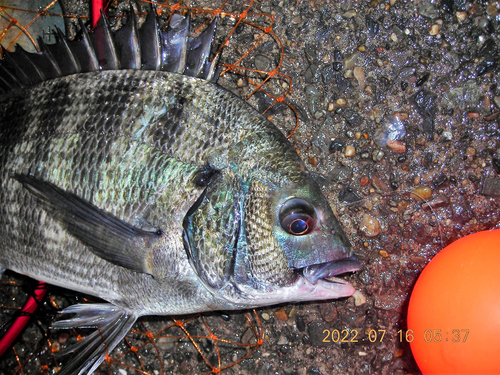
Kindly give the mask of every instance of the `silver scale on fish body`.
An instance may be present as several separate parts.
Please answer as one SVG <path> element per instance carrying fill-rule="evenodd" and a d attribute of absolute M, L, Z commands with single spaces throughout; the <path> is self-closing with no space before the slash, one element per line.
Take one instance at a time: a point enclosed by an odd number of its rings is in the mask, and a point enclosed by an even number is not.
<path fill-rule="evenodd" d="M 350 296 L 355 288 L 335 275 L 358 270 L 360 266 L 328 202 L 287 139 L 274 125 L 247 104 L 215 83 L 219 75 L 218 60 L 209 58 L 217 20 L 195 37 L 190 34 L 190 15 L 174 14 L 165 32 L 161 29 L 153 8 L 140 29 L 132 12 L 125 26 L 113 34 L 104 15 L 90 34 L 80 20 L 81 36 L 70 42 L 57 29 L 58 41 L 50 46 L 39 40 L 41 53 L 29 53 L 18 47 L 13 54 L 4 50 L 0 66 L 0 210 L 0 270 L 8 269 L 58 286 L 100 297 L 110 303 L 73 305 L 60 313 L 73 315 L 70 319 L 55 321 L 53 328 L 97 328 L 91 335 L 63 352 L 74 354 L 59 374 L 92 373 L 130 329 L 138 317 L 146 315 L 175 315 L 214 310 L 243 309 L 280 303 L 330 299 Z"/>

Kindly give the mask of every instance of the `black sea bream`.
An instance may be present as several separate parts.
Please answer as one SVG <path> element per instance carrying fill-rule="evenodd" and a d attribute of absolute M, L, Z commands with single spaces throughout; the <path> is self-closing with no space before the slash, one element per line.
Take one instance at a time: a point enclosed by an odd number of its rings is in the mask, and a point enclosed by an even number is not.
<path fill-rule="evenodd" d="M 355 288 L 334 276 L 360 267 L 340 226 L 323 194 L 284 135 L 271 123 L 244 101 L 212 82 L 217 78 L 218 62 L 208 58 L 216 22 L 195 38 L 190 35 L 190 15 L 174 15 L 166 31 L 160 30 L 153 10 L 139 31 L 134 16 L 113 36 L 104 16 L 90 35 L 84 27 L 78 40 L 69 42 L 60 34 L 56 45 L 41 45 L 42 53 L 32 54 L 18 48 L 15 53 L 5 52 L 0 65 L 0 86 L 4 92 L 0 97 L 0 274 L 6 268 L 52 284 L 102 298 L 110 303 L 69 306 L 63 313 L 75 315 L 54 323 L 53 328 L 96 327 L 100 329 L 70 349 L 74 356 L 60 374 L 91 373 L 103 361 L 106 351 L 112 350 L 140 316 L 182 314 L 215 310 L 243 309 L 286 302 L 321 300 L 350 296 Z"/>

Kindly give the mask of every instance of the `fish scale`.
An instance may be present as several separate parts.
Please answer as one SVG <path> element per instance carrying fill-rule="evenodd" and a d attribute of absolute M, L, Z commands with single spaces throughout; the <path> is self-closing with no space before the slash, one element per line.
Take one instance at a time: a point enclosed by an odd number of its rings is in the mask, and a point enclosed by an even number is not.
<path fill-rule="evenodd" d="M 42 53 L 5 52 L 0 67 L 0 133 L 0 274 L 7 269 L 56 285 L 104 299 L 107 303 L 74 305 L 61 312 L 73 316 L 53 323 L 55 329 L 95 326 L 96 330 L 65 353 L 74 355 L 60 374 L 92 373 L 129 330 L 139 316 L 147 315 L 185 314 L 204 311 L 241 309 L 283 303 L 337 298 L 351 295 L 355 289 L 347 282 L 332 276 L 360 268 L 348 241 L 322 192 L 287 139 L 274 125 L 244 101 L 213 82 L 217 75 L 217 59 L 208 60 L 215 20 L 199 36 L 189 36 L 189 16 L 175 15 L 175 22 L 161 32 L 153 10 L 138 32 L 133 14 L 122 30 L 113 37 L 103 16 L 92 35 L 84 31 L 80 40 L 66 41 L 61 34 L 56 45 L 42 46 Z M 169 71 L 116 69 L 120 66 L 136 66 L 141 60 L 144 68 L 173 69 Z M 54 66 L 49 79 L 41 72 L 42 63 Z M 34 72 L 26 68 L 28 62 L 37 68 Z"/>

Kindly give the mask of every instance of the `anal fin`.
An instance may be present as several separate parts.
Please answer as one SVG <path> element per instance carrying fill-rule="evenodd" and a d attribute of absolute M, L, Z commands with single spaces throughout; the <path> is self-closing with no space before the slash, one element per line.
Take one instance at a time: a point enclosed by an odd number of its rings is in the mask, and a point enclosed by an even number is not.
<path fill-rule="evenodd" d="M 82 340 L 60 352 L 57 356 L 63 356 L 73 353 L 71 358 L 58 374 L 62 375 L 85 374 L 90 374 L 98 368 L 105 358 L 118 344 L 129 331 L 137 320 L 138 316 L 124 309 L 111 304 L 79 304 L 68 307 L 60 312 L 63 314 L 76 314 L 70 319 L 57 321 L 52 324 L 52 329 L 97 328 L 94 332 Z"/>

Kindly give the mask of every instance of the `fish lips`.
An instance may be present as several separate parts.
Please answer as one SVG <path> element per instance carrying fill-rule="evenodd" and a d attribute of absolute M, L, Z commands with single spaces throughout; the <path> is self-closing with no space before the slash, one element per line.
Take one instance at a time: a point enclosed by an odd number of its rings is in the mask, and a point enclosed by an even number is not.
<path fill-rule="evenodd" d="M 351 256 L 342 259 L 308 266 L 301 269 L 303 277 L 311 284 L 315 285 L 320 280 L 327 280 L 330 282 L 342 283 L 342 284 L 346 283 L 344 280 L 334 277 L 345 273 L 358 271 L 361 267 L 361 266 L 356 256 L 353 253 Z"/>

